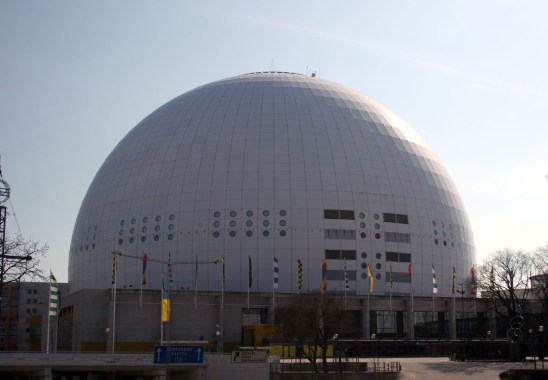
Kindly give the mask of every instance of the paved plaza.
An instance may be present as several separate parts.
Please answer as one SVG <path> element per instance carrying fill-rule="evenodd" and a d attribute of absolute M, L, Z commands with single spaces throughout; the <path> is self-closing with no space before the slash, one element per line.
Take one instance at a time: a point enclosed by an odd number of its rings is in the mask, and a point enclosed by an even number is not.
<path fill-rule="evenodd" d="M 534 369 L 534 361 L 518 362 L 498 362 L 468 361 L 464 362 L 452 361 L 446 358 L 401 358 L 397 359 L 391 359 L 388 361 L 400 361 L 402 368 L 401 380 L 433 380 L 437 379 L 450 380 L 470 380 L 474 379 L 483 380 L 492 380 L 499 379 L 499 374 L 509 369 Z M 537 362 L 538 368 L 540 368 L 540 362 Z"/>

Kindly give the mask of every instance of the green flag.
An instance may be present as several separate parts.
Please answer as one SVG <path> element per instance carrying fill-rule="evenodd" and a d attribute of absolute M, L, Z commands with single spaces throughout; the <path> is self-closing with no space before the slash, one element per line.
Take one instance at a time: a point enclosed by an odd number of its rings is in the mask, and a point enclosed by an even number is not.
<path fill-rule="evenodd" d="M 49 310 L 48 315 L 50 319 L 54 319 L 58 316 L 60 308 L 59 301 L 59 293 L 58 284 L 56 279 L 50 271 L 50 287 L 49 306 Z"/>

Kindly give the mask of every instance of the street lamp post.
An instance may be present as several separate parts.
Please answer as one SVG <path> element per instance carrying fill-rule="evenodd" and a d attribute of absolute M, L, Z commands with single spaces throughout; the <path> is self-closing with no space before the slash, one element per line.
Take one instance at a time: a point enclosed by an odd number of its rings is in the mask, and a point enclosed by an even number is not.
<path fill-rule="evenodd" d="M 379 350 L 377 337 L 375 333 L 373 333 L 371 334 L 371 338 L 374 342 L 375 348 L 374 361 L 373 359 L 374 372 L 377 372 L 378 368 L 379 354 Z"/>
<path fill-rule="evenodd" d="M 217 345 L 217 353 L 219 353 L 221 352 L 220 347 L 220 326 L 221 325 L 217 324 L 215 333 Z"/>
<path fill-rule="evenodd" d="M 458 283 L 459 287 L 460 285 L 460 290 L 456 290 L 461 296 L 461 330 L 463 346 L 463 352 L 462 361 L 466 361 L 466 344 L 464 328 L 464 296 L 465 292 L 463 288 L 463 284 L 462 283 Z"/>
<path fill-rule="evenodd" d="M 544 347 L 544 325 L 543 327 L 542 325 L 538 327 L 539 336 L 538 345 L 538 357 L 542 364 L 542 368 L 544 371 L 544 360 L 545 356 Z"/>

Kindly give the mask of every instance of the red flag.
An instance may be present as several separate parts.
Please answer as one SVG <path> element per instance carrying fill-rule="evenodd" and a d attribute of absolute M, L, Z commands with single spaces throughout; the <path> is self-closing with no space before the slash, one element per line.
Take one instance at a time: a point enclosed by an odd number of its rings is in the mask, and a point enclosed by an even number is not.
<path fill-rule="evenodd" d="M 408 266 L 408 271 L 410 279 L 412 279 L 412 266 L 411 262 Z"/>
<path fill-rule="evenodd" d="M 146 274 L 147 262 L 148 258 L 146 253 L 144 253 L 142 259 L 142 267 L 141 284 L 143 285 L 147 284 L 146 278 Z"/>

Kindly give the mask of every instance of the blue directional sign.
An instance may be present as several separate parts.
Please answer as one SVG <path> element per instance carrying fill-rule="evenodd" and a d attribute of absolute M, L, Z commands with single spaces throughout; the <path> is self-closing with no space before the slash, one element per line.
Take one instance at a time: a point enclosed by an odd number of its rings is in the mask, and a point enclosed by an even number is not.
<path fill-rule="evenodd" d="M 185 346 L 181 345 L 175 346 L 167 346 L 155 346 L 154 359 L 154 364 L 168 364 L 172 363 L 187 364 L 198 364 L 204 362 L 204 358 L 205 346 Z"/>

